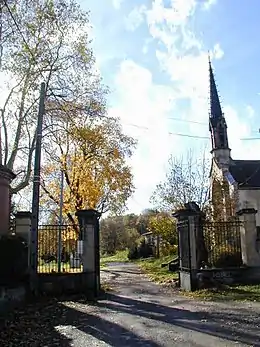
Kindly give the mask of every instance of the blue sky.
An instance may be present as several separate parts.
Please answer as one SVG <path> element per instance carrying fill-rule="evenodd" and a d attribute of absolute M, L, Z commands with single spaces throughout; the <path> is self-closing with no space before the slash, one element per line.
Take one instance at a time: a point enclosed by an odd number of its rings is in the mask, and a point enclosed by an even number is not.
<path fill-rule="evenodd" d="M 210 140 L 177 136 L 168 133 L 179 133 L 196 136 L 209 136 L 207 123 L 208 119 L 208 67 L 207 56 L 210 52 L 219 91 L 228 126 L 229 140 L 233 158 L 259 158 L 260 141 L 240 141 L 241 138 L 256 136 L 260 125 L 259 119 L 260 99 L 260 71 L 258 67 L 258 60 L 260 49 L 257 38 L 260 28 L 258 16 L 260 5 L 259 0 L 250 0 L 250 6 L 244 1 L 228 0 L 109 0 L 80 0 L 81 6 L 91 12 L 90 16 L 92 25 L 93 46 L 97 60 L 97 64 L 105 83 L 110 86 L 111 92 L 109 99 L 109 114 L 120 117 L 124 131 L 138 140 L 138 147 L 131 161 L 135 179 L 136 192 L 128 205 L 130 211 L 137 212 L 149 206 L 149 199 L 157 184 L 164 178 L 169 155 L 182 156 L 190 148 L 194 149 L 195 156 L 199 156 L 206 145 L 210 151 Z M 206 124 L 195 124 L 190 121 L 197 121 Z M 170 118 L 178 118 L 186 121 L 177 121 Z"/>

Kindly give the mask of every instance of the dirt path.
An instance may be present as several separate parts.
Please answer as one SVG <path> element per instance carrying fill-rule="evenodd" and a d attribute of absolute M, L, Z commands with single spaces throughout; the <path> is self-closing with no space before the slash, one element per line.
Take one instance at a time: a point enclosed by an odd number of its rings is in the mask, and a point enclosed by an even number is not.
<path fill-rule="evenodd" d="M 109 281 L 113 290 L 106 297 L 95 304 L 90 304 L 83 299 L 75 298 L 70 301 L 59 302 L 55 301 L 36 305 L 31 305 L 22 312 L 17 313 L 4 329 L 0 333 L 0 346 L 68 346 L 83 347 L 102 346 L 125 347 L 129 346 L 172 347 L 189 347 L 260 346 L 260 306 L 256 304 L 245 303 L 241 304 L 217 304 L 198 302 L 180 296 L 176 293 L 164 293 L 161 287 L 149 281 L 134 264 L 114 264 L 101 273 L 103 280 Z"/>

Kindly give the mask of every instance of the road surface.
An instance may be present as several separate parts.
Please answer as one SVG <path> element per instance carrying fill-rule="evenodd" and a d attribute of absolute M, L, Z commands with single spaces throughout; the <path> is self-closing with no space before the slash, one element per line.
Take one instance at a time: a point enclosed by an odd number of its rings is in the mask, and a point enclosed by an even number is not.
<path fill-rule="evenodd" d="M 238 347 L 251 346 L 260 346 L 260 305 L 256 303 L 219 303 L 199 302 L 178 295 L 177 291 L 166 292 L 159 286 L 149 281 L 134 264 L 110 264 L 106 270 L 102 272 L 102 278 L 110 283 L 112 291 L 97 303 L 90 303 L 81 298 L 74 298 L 69 301 L 65 300 L 61 301 L 54 300 L 29 306 L 18 312 L 6 323 L 6 327 L 0 332 L 0 346 L 24 346 L 37 347 L 51 346 L 98 347 L 104 346 L 123 347 L 133 346 L 152 347 L 215 347 L 234 346 Z"/>

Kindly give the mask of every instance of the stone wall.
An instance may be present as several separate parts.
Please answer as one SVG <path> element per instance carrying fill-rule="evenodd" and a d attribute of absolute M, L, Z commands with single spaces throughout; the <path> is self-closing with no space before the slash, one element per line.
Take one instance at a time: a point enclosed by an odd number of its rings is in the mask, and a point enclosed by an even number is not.
<path fill-rule="evenodd" d="M 93 285 L 92 285 L 94 281 L 93 277 L 95 277 L 95 272 L 90 273 L 83 272 L 81 273 L 76 273 L 64 274 L 60 273 L 46 274 L 43 273 L 38 275 L 39 287 L 39 295 L 59 295 L 76 294 L 80 294 L 84 293 L 88 298 L 92 299 L 98 296 L 98 288 L 95 290 L 93 290 Z"/>
<path fill-rule="evenodd" d="M 0 315 L 4 314 L 10 310 L 15 308 L 25 303 L 27 298 L 28 298 L 30 293 L 28 287 L 25 285 L 21 284 L 14 287 L 12 287 L 0 286 Z"/>

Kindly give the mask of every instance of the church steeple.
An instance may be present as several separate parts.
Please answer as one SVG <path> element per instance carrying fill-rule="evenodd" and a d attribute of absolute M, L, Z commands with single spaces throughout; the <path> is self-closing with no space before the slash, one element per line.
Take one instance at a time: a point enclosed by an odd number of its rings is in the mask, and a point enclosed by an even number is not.
<path fill-rule="evenodd" d="M 215 81 L 213 70 L 211 65 L 210 58 L 209 61 L 209 73 L 210 95 L 210 102 L 209 125 L 209 131 L 211 132 L 212 150 L 211 152 L 213 157 L 216 161 L 218 165 L 224 169 L 228 169 L 230 162 L 230 151 L 228 143 L 227 127 L 224 115 L 222 111 L 218 93 Z"/>
<path fill-rule="evenodd" d="M 213 72 L 210 59 L 209 60 L 209 69 L 210 89 L 210 117 L 211 121 L 215 121 L 215 122 L 223 116 L 217 89 Z"/>
<path fill-rule="evenodd" d="M 216 85 L 213 71 L 210 59 L 209 60 L 209 67 L 210 101 L 209 127 L 211 133 L 212 145 L 212 151 L 219 149 L 228 149 L 229 151 L 227 131 L 227 127 L 224 115 L 222 111 L 218 93 Z"/>

